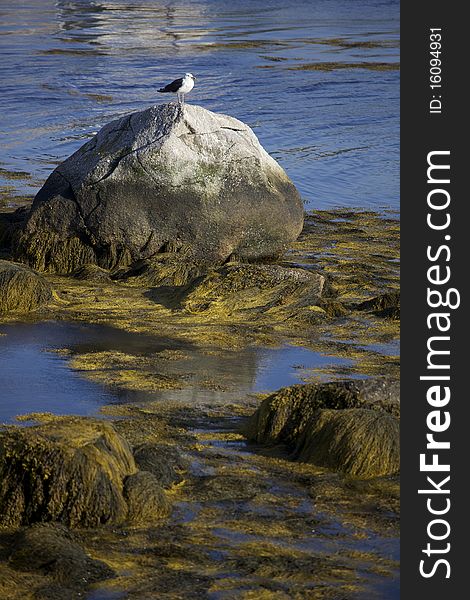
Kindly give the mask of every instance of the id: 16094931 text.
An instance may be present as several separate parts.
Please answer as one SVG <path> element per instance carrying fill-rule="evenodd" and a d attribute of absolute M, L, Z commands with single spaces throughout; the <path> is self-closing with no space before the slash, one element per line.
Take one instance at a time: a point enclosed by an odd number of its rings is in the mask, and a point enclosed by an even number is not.
<path fill-rule="evenodd" d="M 442 32 L 441 28 L 430 28 L 429 33 L 429 85 L 431 92 L 431 98 L 429 104 L 429 110 L 430 114 L 441 114 L 442 110 L 442 96 L 441 92 L 442 88 Z"/>

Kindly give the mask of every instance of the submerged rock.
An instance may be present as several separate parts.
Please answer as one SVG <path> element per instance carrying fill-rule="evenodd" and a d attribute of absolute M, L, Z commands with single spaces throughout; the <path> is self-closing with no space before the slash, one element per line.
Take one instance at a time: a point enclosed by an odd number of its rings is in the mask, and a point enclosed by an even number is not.
<path fill-rule="evenodd" d="M 279 390 L 264 400 L 247 425 L 245 432 L 248 438 L 259 443 L 268 444 L 285 443 L 291 449 L 295 458 L 344 472 L 354 476 L 366 478 L 393 474 L 399 471 L 399 383 L 386 379 L 371 380 L 354 380 L 321 384 L 297 385 Z"/>
<path fill-rule="evenodd" d="M 233 254 L 242 259 L 254 260 L 280 255 L 299 234 L 303 224 L 303 206 L 298 192 L 282 168 L 262 147 L 250 127 L 232 117 L 214 113 L 197 106 L 186 105 L 183 109 L 171 103 L 152 107 L 111 122 L 53 172 L 35 198 L 29 218 L 17 242 L 17 255 L 39 270 L 71 272 L 85 263 L 95 263 L 104 268 L 111 269 L 150 257 L 161 251 L 185 251 L 197 261 L 207 264 L 222 263 Z"/>
<path fill-rule="evenodd" d="M 46 304 L 52 300 L 52 289 L 50 285 L 41 275 L 22 265 L 2 260 L 0 260 L 0 313 L 4 312 L 15 311 L 24 312 L 33 310 Z"/>
<path fill-rule="evenodd" d="M 25 525 L 37 522 L 56 521 L 71 527 L 94 527 L 104 524 L 117 524 L 136 517 L 140 523 L 148 512 L 145 497 L 136 498 L 134 493 L 131 508 L 128 502 L 129 495 L 124 490 L 126 479 L 136 474 L 137 469 L 130 446 L 115 430 L 111 424 L 91 419 L 57 417 L 41 425 L 25 428 L 11 428 L 0 434 L 0 524 L 11 526 Z M 167 511 L 168 504 L 161 487 L 155 479 L 155 496 L 161 498 L 162 508 L 160 514 Z M 154 497 L 151 505 L 157 505 Z"/>

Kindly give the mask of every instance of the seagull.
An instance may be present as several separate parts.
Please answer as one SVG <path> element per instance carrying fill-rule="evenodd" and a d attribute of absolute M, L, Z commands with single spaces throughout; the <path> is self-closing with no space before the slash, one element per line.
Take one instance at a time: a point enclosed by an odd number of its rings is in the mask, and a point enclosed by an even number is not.
<path fill-rule="evenodd" d="M 190 73 L 185 73 L 184 77 L 175 80 L 164 87 L 159 89 L 158 92 L 163 93 L 177 93 L 178 102 L 184 106 L 184 96 L 192 90 L 194 86 L 195 79 L 196 79 L 194 75 Z"/>

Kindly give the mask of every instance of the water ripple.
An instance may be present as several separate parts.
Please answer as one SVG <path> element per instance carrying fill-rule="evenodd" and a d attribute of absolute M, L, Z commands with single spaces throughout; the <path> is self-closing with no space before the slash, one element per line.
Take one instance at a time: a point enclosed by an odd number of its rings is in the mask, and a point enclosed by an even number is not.
<path fill-rule="evenodd" d="M 265 147 L 286 169 L 310 208 L 343 205 L 398 208 L 399 73 L 394 69 L 399 59 L 398 1 L 359 0 L 294 0 L 288 3 L 281 0 L 208 0 L 163 2 L 156 0 L 97 0 L 92 3 L 81 0 L 31 0 L 27 3 L 0 6 L 0 46 L 3 72 L 0 105 L 4 117 L 1 128 L 2 168 L 6 173 L 27 172 L 30 180 L 9 178 L 0 173 L 0 187 L 8 186 L 12 194 L 30 194 L 57 164 L 73 152 L 103 124 L 126 113 L 166 100 L 155 93 L 159 86 L 183 72 L 192 70 L 199 78 L 189 101 L 238 117 L 252 126 Z"/>

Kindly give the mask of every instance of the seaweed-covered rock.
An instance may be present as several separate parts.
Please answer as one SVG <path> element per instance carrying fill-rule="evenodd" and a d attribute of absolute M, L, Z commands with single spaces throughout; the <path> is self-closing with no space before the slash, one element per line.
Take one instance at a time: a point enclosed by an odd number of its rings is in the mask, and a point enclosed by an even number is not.
<path fill-rule="evenodd" d="M 31 526 L 22 530 L 16 535 L 9 558 L 9 565 L 18 571 L 35 572 L 49 576 L 61 583 L 80 588 L 88 584 L 115 576 L 113 570 L 103 562 L 90 558 L 83 548 L 78 538 L 64 526 L 56 523 L 44 523 Z"/>
<path fill-rule="evenodd" d="M 52 289 L 50 285 L 42 276 L 25 266 L 16 263 L 0 260 L 0 313 L 4 312 L 15 311 L 24 312 L 33 310 L 46 304 L 52 300 Z"/>
<path fill-rule="evenodd" d="M 134 458 L 140 470 L 152 473 L 157 479 L 159 484 L 165 488 L 169 488 L 173 485 L 180 483 L 183 479 L 181 473 L 188 468 L 188 462 L 182 456 L 176 447 L 163 444 L 150 443 L 146 442 L 138 446 L 134 451 Z"/>
<path fill-rule="evenodd" d="M 207 272 L 207 270 L 204 266 L 184 257 L 179 253 L 168 253 L 164 252 L 156 255 L 150 259 L 143 259 L 135 262 L 127 269 L 122 270 L 113 275 L 113 279 L 123 281 L 127 283 L 139 286 L 167 286 L 172 287 L 185 285 Z"/>
<path fill-rule="evenodd" d="M 332 410 L 328 409 L 320 410 L 310 422 L 297 442 L 297 458 L 302 461 L 309 462 L 347 473 L 355 477 L 370 477 L 393 474 L 399 471 L 400 459 L 399 430 L 399 420 L 388 412 L 360 408 L 356 409 Z"/>
<path fill-rule="evenodd" d="M 128 519 L 132 524 L 148 523 L 168 515 L 171 509 L 171 505 L 167 498 L 158 478 L 152 473 L 145 471 L 140 471 L 127 477 L 124 482 L 124 496 L 127 502 L 128 508 Z"/>
<path fill-rule="evenodd" d="M 111 278 L 109 272 L 101 268 L 95 264 L 84 264 L 73 272 L 72 275 L 76 279 L 84 281 L 89 281 L 95 283 L 111 283 Z"/>
<path fill-rule="evenodd" d="M 354 305 L 354 309 L 373 312 L 377 316 L 396 320 L 400 319 L 400 290 L 395 290 L 390 292 L 382 294 L 378 296 Z"/>
<path fill-rule="evenodd" d="M 127 518 L 127 504 L 123 496 L 123 479 L 137 471 L 130 445 L 107 423 L 90 419 L 56 418 L 42 425 L 24 428 L 10 428 L 0 434 L 0 524 L 15 526 L 47 521 L 57 521 L 72 527 L 93 527 L 106 523 L 120 523 Z"/>
<path fill-rule="evenodd" d="M 17 255 L 41 271 L 72 272 L 84 263 L 96 263 L 105 268 L 110 269 L 153 256 L 158 252 L 171 250 L 188 252 L 198 263 L 219 264 L 231 256 L 252 260 L 280 255 L 299 234 L 303 224 L 303 206 L 298 192 L 282 168 L 262 147 L 250 127 L 232 117 L 213 113 L 201 107 L 186 105 L 183 109 L 173 102 L 128 115 L 105 126 L 99 133 L 59 166 L 50 176 L 35 198 L 29 218 L 17 242 Z"/>
<path fill-rule="evenodd" d="M 288 268 L 273 264 L 258 265 L 254 264 L 228 264 L 194 280 L 182 293 L 181 305 L 190 312 L 201 312 L 214 311 L 220 314 L 230 314 L 238 310 L 260 310 L 264 313 L 270 310 L 271 312 L 282 311 L 285 318 L 303 309 L 317 306 L 324 288 L 325 278 L 317 273 L 298 268 Z"/>
<path fill-rule="evenodd" d="M 266 398 L 247 424 L 245 432 L 248 438 L 259 443 L 270 444 L 285 443 L 293 452 L 294 458 L 346 472 L 351 475 L 365 478 L 396 473 L 399 469 L 399 383 L 388 379 L 358 380 L 317 384 L 297 385 L 282 389 Z"/>

